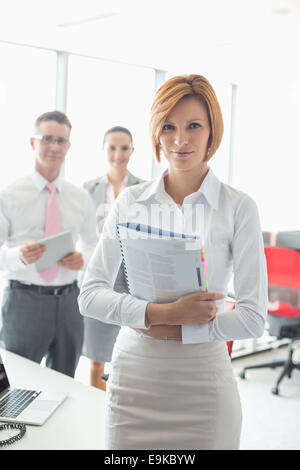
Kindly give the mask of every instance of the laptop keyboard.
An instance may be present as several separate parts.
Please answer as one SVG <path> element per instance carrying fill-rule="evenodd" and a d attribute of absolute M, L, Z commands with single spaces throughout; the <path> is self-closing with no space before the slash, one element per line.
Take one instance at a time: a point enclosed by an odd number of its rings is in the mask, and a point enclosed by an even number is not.
<path fill-rule="evenodd" d="M 41 392 L 29 390 L 19 389 L 13 389 L 0 401 L 0 417 L 15 418 L 33 401 Z"/>

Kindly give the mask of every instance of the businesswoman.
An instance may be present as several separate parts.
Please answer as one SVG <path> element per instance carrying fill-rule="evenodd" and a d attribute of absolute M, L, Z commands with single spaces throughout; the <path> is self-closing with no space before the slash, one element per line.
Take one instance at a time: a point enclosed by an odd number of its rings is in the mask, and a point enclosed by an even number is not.
<path fill-rule="evenodd" d="M 105 224 L 102 237 L 89 264 L 79 298 L 80 309 L 83 314 L 112 324 L 123 325 L 114 349 L 106 398 L 106 448 L 114 449 L 238 449 L 241 429 L 241 407 L 238 391 L 225 341 L 261 336 L 264 330 L 267 308 L 267 281 L 262 236 L 256 204 L 249 196 L 219 181 L 207 164 L 219 146 L 223 131 L 222 114 L 215 94 L 210 84 L 202 75 L 175 76 L 163 84 L 156 93 L 152 107 L 150 125 L 154 152 L 159 162 L 162 153 L 168 162 L 168 169 L 157 180 L 128 189 L 119 196 Z M 112 287 L 121 263 L 121 256 L 116 233 L 116 222 L 128 220 L 145 223 L 155 208 L 168 208 L 169 217 L 162 217 L 162 228 L 176 231 L 184 227 L 201 237 L 206 257 L 206 274 L 209 291 L 191 293 L 166 304 L 159 304 L 112 291 Z M 225 312 L 225 297 L 233 270 L 236 299 L 235 311 Z"/>
<path fill-rule="evenodd" d="M 100 237 L 104 222 L 114 201 L 120 192 L 125 188 L 139 183 L 144 181 L 130 173 L 127 167 L 131 156 L 134 150 L 132 134 L 128 129 L 120 126 L 115 126 L 105 132 L 103 139 L 103 148 L 109 167 L 107 174 L 84 183 L 84 187 L 90 194 L 95 202 L 97 214 L 97 226 Z M 105 381 L 101 378 L 104 372 L 106 362 L 110 362 L 114 344 L 120 328 L 118 325 L 103 323 L 90 318 L 84 318 L 84 339 L 83 354 L 91 359 L 90 378 L 90 384 L 105 391 L 106 387 Z M 114 288 L 118 292 L 127 291 L 123 270 L 120 270 L 119 276 L 117 277 Z"/>

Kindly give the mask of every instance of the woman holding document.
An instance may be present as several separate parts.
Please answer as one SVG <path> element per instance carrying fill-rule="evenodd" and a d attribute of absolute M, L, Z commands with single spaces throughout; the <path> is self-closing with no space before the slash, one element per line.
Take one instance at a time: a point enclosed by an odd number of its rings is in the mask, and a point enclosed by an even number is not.
<path fill-rule="evenodd" d="M 89 264 L 79 298 L 81 314 L 106 322 L 123 326 L 115 345 L 106 395 L 106 448 L 111 449 L 238 449 L 241 429 L 241 409 L 238 391 L 225 341 L 262 336 L 267 312 L 267 280 L 261 228 L 256 205 L 250 197 L 219 181 L 207 164 L 219 147 L 223 132 L 222 114 L 215 94 L 209 82 L 201 75 L 175 76 L 163 84 L 156 93 L 152 107 L 150 124 L 153 147 L 158 162 L 162 153 L 168 162 L 168 169 L 156 180 L 127 189 L 120 195 L 105 223 L 102 237 Z M 162 230 L 200 236 L 206 261 L 205 271 L 209 292 L 197 291 L 180 297 L 168 303 L 151 302 L 128 294 L 118 294 L 112 290 L 122 259 L 116 228 L 117 223 L 131 222 L 150 225 L 154 219 L 160 222 Z M 225 312 L 225 298 L 233 270 L 236 299 L 235 311 Z"/>

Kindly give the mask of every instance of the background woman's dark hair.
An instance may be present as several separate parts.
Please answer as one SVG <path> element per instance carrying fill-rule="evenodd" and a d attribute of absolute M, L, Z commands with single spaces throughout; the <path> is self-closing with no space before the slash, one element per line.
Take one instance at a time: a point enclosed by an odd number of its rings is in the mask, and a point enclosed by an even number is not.
<path fill-rule="evenodd" d="M 131 143 L 133 143 L 133 140 L 131 132 L 126 128 L 121 126 L 115 126 L 106 131 L 103 138 L 103 147 L 104 147 L 106 140 L 107 135 L 111 134 L 112 133 L 118 132 L 122 132 L 126 134 L 130 137 Z"/>

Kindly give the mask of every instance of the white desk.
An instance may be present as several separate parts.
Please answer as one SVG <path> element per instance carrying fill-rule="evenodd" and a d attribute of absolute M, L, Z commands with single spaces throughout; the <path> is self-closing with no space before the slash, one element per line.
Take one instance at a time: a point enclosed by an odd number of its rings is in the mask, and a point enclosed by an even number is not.
<path fill-rule="evenodd" d="M 5 448 L 10 450 L 49 450 L 104 449 L 104 404 L 105 392 L 80 383 L 65 375 L 44 367 L 34 362 L 12 353 L 1 349 L 1 355 L 12 387 L 32 388 L 63 391 L 68 395 L 66 399 L 42 426 L 26 425 L 26 434 L 21 440 Z"/>

